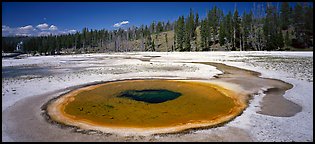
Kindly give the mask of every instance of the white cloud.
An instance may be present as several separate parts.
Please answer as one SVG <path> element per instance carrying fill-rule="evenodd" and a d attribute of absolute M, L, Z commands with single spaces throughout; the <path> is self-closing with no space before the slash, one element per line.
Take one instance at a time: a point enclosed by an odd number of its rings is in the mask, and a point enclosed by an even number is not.
<path fill-rule="evenodd" d="M 55 31 L 58 30 L 57 26 L 53 25 L 52 24 L 49 28 L 49 30 Z"/>
<path fill-rule="evenodd" d="M 12 28 L 11 33 L 10 31 L 9 35 L 24 36 L 28 36 L 33 35 L 36 31 L 36 30 L 32 25 L 29 25 L 25 26 L 16 28 Z"/>
<path fill-rule="evenodd" d="M 36 28 L 35 28 L 31 25 L 27 25 L 27 26 L 11 28 L 11 27 L 4 25 L 2 25 L 2 36 L 39 36 L 56 35 L 69 34 L 73 34 L 77 32 L 77 30 L 72 29 L 68 30 L 68 29 L 63 30 L 59 30 L 57 26 L 53 25 L 49 26 L 47 23 L 43 23 L 36 26 Z"/>
<path fill-rule="evenodd" d="M 38 33 L 38 36 L 47 36 L 51 34 L 52 33 L 48 32 L 45 31 L 43 32 Z"/>
<path fill-rule="evenodd" d="M 74 34 L 78 31 L 73 29 L 71 30 L 69 30 L 65 29 L 64 31 L 58 31 L 57 34 Z"/>
<path fill-rule="evenodd" d="M 5 25 L 2 25 L 2 31 L 6 31 L 7 32 L 11 30 L 11 28 Z"/>
<path fill-rule="evenodd" d="M 13 28 L 8 27 L 10 26 L 2 25 L 2 36 L 14 35 L 14 33 L 15 29 Z"/>
<path fill-rule="evenodd" d="M 40 24 L 35 27 L 38 28 L 41 30 L 47 30 L 49 27 L 50 26 L 46 23 L 42 23 L 44 24 Z"/>
<path fill-rule="evenodd" d="M 33 34 L 20 33 L 18 33 L 14 35 L 18 36 L 31 36 Z"/>
<path fill-rule="evenodd" d="M 68 33 L 72 34 L 78 32 L 75 30 L 69 30 Z"/>
<path fill-rule="evenodd" d="M 122 21 L 122 22 L 114 24 L 113 27 L 120 27 L 121 26 L 129 23 L 129 21 Z"/>
<path fill-rule="evenodd" d="M 32 25 L 28 25 L 26 26 L 17 28 L 20 30 L 23 31 L 30 31 L 35 30 Z"/>

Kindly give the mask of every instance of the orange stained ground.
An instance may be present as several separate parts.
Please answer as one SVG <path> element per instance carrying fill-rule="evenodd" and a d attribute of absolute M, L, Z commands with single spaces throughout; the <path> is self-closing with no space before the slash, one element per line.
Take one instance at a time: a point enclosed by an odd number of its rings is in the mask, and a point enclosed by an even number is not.
<path fill-rule="evenodd" d="M 233 92 L 213 84 L 202 82 L 183 80 L 129 80 L 125 81 L 119 81 L 106 83 L 87 87 L 83 89 L 79 89 L 69 93 L 65 99 L 59 105 L 61 113 L 66 117 L 72 119 L 72 121 L 77 121 L 91 123 L 95 125 L 111 127 L 124 127 L 143 128 L 168 127 L 188 124 L 189 123 L 208 123 L 221 117 L 233 115 L 236 116 L 245 108 L 245 105 L 237 100 L 237 96 Z M 166 89 L 172 91 L 181 93 L 182 95 L 175 99 L 160 103 L 153 104 L 126 98 L 116 97 L 122 92 L 128 90 L 144 90 L 147 89 Z"/>

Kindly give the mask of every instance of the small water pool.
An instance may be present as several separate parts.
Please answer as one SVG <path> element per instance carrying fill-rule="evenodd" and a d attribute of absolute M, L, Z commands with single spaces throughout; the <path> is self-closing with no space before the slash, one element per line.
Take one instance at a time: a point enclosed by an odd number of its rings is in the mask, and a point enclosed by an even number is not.
<path fill-rule="evenodd" d="M 171 91 L 164 89 L 147 89 L 145 90 L 130 90 L 124 91 L 117 97 L 123 97 L 132 99 L 137 101 L 141 101 L 149 103 L 161 103 L 166 101 L 175 99 L 183 94 L 180 93 Z"/>

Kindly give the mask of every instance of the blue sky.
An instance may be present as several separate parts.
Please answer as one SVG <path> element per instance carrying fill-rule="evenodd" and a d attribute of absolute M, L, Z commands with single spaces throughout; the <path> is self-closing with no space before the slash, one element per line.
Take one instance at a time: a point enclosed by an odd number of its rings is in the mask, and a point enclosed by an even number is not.
<path fill-rule="evenodd" d="M 224 12 L 233 11 L 236 4 L 240 14 L 244 11 L 249 11 L 254 4 L 250 2 L 2 2 L 2 34 L 4 35 L 20 33 L 22 35 L 39 35 L 40 33 L 44 35 L 51 33 L 56 34 L 65 33 L 69 33 L 82 30 L 82 28 L 86 27 L 90 29 L 104 29 L 112 30 L 121 27 L 125 28 L 133 25 L 138 27 L 142 24 L 147 25 L 154 21 L 175 21 L 179 16 L 183 15 L 186 17 L 189 13 L 190 7 L 194 12 L 198 12 L 200 18 L 204 18 L 207 10 L 211 9 L 215 5 L 223 10 Z"/>

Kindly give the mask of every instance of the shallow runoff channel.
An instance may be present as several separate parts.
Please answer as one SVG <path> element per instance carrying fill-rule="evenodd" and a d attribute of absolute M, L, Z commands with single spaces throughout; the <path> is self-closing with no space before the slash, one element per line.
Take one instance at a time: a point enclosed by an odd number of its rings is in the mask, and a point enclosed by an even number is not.
<path fill-rule="evenodd" d="M 216 76 L 218 78 L 223 81 L 240 85 L 244 89 L 249 91 L 253 91 L 255 93 L 262 89 L 266 89 L 264 98 L 263 98 L 261 110 L 257 113 L 273 116 L 284 117 L 290 117 L 301 111 L 302 107 L 297 104 L 286 99 L 283 96 L 285 92 L 293 87 L 292 85 L 283 81 L 269 78 L 261 78 L 260 73 L 231 66 L 219 63 L 209 62 L 200 62 L 201 64 L 205 64 L 214 66 L 219 70 L 223 71 L 223 74 Z"/>

